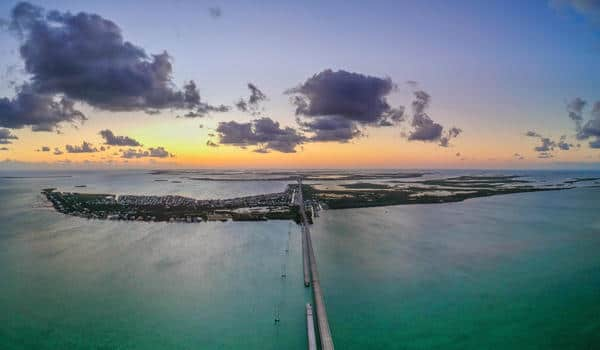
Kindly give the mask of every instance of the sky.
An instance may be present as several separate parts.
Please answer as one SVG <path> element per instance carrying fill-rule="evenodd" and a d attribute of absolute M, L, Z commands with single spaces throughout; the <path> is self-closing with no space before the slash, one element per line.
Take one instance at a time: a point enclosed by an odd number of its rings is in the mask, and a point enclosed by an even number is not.
<path fill-rule="evenodd" d="M 144 1 L 103 1 L 52 1 L 24 2 L 4 1 L 0 3 L 0 151 L 0 169 L 17 167 L 68 168 L 494 168 L 600 168 L 600 0 L 503 1 L 232 1 Z"/>

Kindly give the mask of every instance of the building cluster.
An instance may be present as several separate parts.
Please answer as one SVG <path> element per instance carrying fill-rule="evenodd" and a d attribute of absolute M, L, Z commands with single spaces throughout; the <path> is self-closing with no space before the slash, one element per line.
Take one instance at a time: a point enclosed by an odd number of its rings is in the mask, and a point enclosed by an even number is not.
<path fill-rule="evenodd" d="M 48 189 L 43 192 L 57 211 L 71 215 L 89 218 L 100 218 L 112 220 L 155 221 L 184 222 L 194 222 L 235 219 L 242 220 L 266 220 L 266 216 L 285 217 L 285 213 L 291 213 L 291 208 L 295 204 L 291 201 L 295 195 L 294 189 L 289 185 L 285 192 L 241 197 L 229 199 L 197 200 L 192 198 L 174 195 L 158 196 L 136 195 L 112 195 L 57 192 L 52 189 Z"/>
<path fill-rule="evenodd" d="M 182 207 L 194 209 L 220 209 L 225 208 L 229 209 L 247 207 L 271 207 L 290 206 L 291 190 L 286 190 L 285 192 L 269 194 L 265 194 L 227 199 L 198 200 L 188 197 L 168 195 L 164 196 L 125 195 L 119 196 L 116 201 L 119 205 L 131 207 L 139 206 L 152 207 L 178 208 Z"/>
<path fill-rule="evenodd" d="M 186 197 L 169 195 L 165 196 L 156 196 L 134 195 L 120 195 L 117 199 L 117 204 L 125 206 L 139 206 L 162 207 L 189 207 L 193 208 L 197 207 L 198 201 L 194 199 Z"/>

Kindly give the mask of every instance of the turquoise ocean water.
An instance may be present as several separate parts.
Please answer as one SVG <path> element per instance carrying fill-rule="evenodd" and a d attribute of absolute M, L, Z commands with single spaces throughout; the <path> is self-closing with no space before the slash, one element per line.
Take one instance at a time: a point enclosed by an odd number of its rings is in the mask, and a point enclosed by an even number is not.
<path fill-rule="evenodd" d="M 299 228 L 287 222 L 174 224 L 100 221 L 66 216 L 50 210 L 38 192 L 46 186 L 75 191 L 75 185 L 85 184 L 88 192 L 181 194 L 202 198 L 227 197 L 283 190 L 286 182 L 158 182 L 143 172 L 80 172 L 68 178 L 0 178 L 0 349 L 306 349 L 304 307 L 311 295 L 303 286 Z M 581 187 L 574 190 L 520 194 L 473 199 L 461 203 L 401 206 L 323 212 L 312 227 L 313 239 L 333 335 L 337 349 L 589 349 L 600 348 L 600 188 Z M 548 181 L 591 174 L 538 172 L 529 175 Z M 57 175 L 53 174 L 27 173 L 18 175 Z M 282 321 L 277 325 L 273 321 L 277 314 Z"/>

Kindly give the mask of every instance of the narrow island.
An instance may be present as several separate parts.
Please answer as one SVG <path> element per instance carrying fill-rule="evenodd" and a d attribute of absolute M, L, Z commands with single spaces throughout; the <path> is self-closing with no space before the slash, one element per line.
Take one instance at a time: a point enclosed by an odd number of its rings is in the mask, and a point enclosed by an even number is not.
<path fill-rule="evenodd" d="M 54 188 L 43 189 L 42 193 L 50 202 L 55 210 L 64 214 L 94 219 L 164 222 L 185 222 L 190 223 L 208 221 L 243 221 L 292 220 L 298 223 L 302 220 L 296 199 L 298 184 L 288 184 L 283 192 L 226 199 L 214 199 L 204 200 L 172 195 L 162 196 L 95 194 L 58 191 Z M 528 192 L 563 190 L 573 188 L 572 183 L 539 186 L 516 176 L 461 176 L 435 180 L 399 181 L 393 176 L 386 182 L 370 183 L 366 182 L 344 183 L 331 187 L 317 183 L 307 184 L 303 183 L 301 188 L 304 201 L 304 207 L 310 221 L 323 209 L 340 209 L 415 204 L 427 204 L 457 202 L 472 198 Z"/>
<path fill-rule="evenodd" d="M 231 220 L 238 221 L 261 221 L 270 219 L 293 220 L 297 222 L 301 220 L 297 205 L 293 201 L 297 186 L 288 186 L 285 192 L 227 199 L 200 200 L 182 196 L 171 195 L 161 196 L 125 195 L 76 193 L 72 192 L 60 192 L 53 188 L 45 188 L 42 192 L 51 203 L 54 209 L 61 213 L 81 217 L 97 219 L 140 221 L 169 222 L 182 222 L 223 221 Z"/>

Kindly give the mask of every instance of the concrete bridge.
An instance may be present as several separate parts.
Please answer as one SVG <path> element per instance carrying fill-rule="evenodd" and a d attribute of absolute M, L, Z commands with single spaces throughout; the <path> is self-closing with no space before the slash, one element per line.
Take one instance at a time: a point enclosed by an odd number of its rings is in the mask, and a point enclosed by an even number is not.
<path fill-rule="evenodd" d="M 310 284 L 312 285 L 314 301 L 321 346 L 321 350 L 334 350 L 333 341 L 328 321 L 327 314 L 320 282 L 315 255 L 312 244 L 310 232 L 308 225 L 308 219 L 305 212 L 302 190 L 302 180 L 298 178 L 298 193 L 296 196 L 302 220 L 303 257 L 305 269 L 304 271 L 305 281 L 305 285 L 307 285 L 307 271 L 306 266 L 308 260 L 308 265 L 310 273 Z"/>

